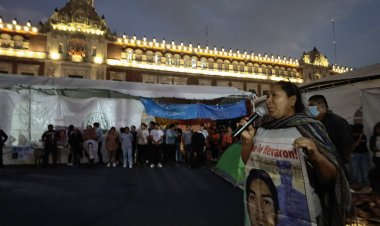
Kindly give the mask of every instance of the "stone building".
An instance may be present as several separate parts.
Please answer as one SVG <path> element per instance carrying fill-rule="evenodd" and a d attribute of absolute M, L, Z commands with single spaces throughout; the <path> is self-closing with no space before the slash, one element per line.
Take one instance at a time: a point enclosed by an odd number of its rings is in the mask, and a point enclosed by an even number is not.
<path fill-rule="evenodd" d="M 173 41 L 150 39 L 124 35 L 120 37 L 111 33 L 103 16 L 98 15 L 95 9 L 93 0 L 69 0 L 64 7 L 55 10 L 48 20 L 35 27 L 29 22 L 24 25 L 19 24 L 16 19 L 9 23 L 4 22 L 0 16 L 0 73 L 17 74 L 36 76 L 67 77 L 91 79 L 116 80 L 122 82 L 137 82 L 161 84 L 215 86 L 230 86 L 247 91 L 253 92 L 260 96 L 266 92 L 273 81 L 288 80 L 299 83 L 341 73 L 352 69 L 330 65 L 326 57 L 321 54 L 316 48 L 302 56 L 300 60 L 292 58 L 256 53 L 251 53 L 228 50 L 221 48 L 179 43 Z"/>

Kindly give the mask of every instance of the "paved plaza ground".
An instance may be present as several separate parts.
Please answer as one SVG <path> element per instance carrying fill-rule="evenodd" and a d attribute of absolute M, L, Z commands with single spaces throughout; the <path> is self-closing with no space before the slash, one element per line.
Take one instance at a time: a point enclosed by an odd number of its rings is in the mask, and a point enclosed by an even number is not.
<path fill-rule="evenodd" d="M 184 166 L 161 168 L 135 168 L 131 169 L 117 168 L 108 168 L 98 165 L 94 167 L 83 166 L 79 167 L 61 166 L 57 168 L 36 168 L 28 166 L 7 166 L 0 170 L 0 226 L 35 225 L 93 225 L 124 225 L 155 225 L 176 226 L 187 225 L 191 226 L 214 225 L 218 226 L 229 225 L 243 225 L 243 192 L 220 178 L 207 168 L 190 169 Z"/>

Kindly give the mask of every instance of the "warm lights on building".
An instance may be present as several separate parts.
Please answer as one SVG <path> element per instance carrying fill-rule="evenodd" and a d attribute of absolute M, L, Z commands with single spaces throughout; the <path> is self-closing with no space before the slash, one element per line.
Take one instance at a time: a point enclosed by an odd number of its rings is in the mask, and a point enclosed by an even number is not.
<path fill-rule="evenodd" d="M 28 58 L 40 59 L 44 59 L 46 58 L 46 54 L 42 52 L 38 52 L 27 50 L 18 49 L 10 48 L 1 48 L 0 46 L 0 55 L 7 56 L 15 57 Z"/>
<path fill-rule="evenodd" d="M 55 30 L 67 31 L 72 32 L 78 32 L 90 34 L 95 35 L 104 35 L 105 33 L 105 31 L 98 29 L 92 27 L 92 26 L 80 23 L 72 23 L 68 24 L 52 24 L 52 28 Z"/>
<path fill-rule="evenodd" d="M 52 52 L 51 54 L 50 52 L 50 58 L 53 60 L 59 60 L 61 58 L 60 54 L 56 52 Z"/>
<path fill-rule="evenodd" d="M 103 62 L 103 57 L 101 57 L 97 56 L 99 57 L 94 57 L 94 63 L 98 64 L 102 64 Z"/>

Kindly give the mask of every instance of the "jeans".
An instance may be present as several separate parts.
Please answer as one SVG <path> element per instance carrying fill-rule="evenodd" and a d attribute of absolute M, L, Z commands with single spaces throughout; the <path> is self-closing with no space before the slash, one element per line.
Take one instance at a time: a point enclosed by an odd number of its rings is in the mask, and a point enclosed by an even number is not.
<path fill-rule="evenodd" d="M 132 167 L 133 165 L 132 151 L 132 147 L 122 147 L 123 157 L 123 164 L 126 165 L 127 165 L 127 161 L 128 159 L 128 163 L 129 167 Z"/>
<path fill-rule="evenodd" d="M 369 181 L 368 177 L 370 161 L 369 160 L 369 153 L 356 153 L 352 154 L 352 181 L 357 183 L 361 183 L 367 185 L 369 185 Z"/>

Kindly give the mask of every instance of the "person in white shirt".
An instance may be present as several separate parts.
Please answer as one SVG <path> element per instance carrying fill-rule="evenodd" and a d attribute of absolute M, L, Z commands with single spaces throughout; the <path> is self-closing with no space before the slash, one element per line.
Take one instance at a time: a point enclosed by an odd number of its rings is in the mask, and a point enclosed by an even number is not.
<path fill-rule="evenodd" d="M 151 159 L 151 163 L 150 167 L 153 168 L 157 165 L 157 167 L 161 168 L 162 167 L 161 160 L 162 145 L 163 139 L 163 132 L 160 128 L 160 127 L 159 123 L 156 123 L 154 129 L 150 131 L 150 135 L 152 142 Z"/>

